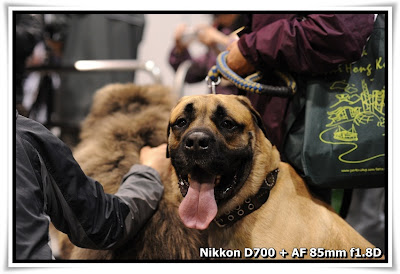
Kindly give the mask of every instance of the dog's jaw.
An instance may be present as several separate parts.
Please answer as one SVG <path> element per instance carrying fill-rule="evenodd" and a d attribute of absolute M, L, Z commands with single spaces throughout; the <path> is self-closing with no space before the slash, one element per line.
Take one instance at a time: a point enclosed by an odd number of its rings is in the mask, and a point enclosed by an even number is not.
<path fill-rule="evenodd" d="M 207 228 L 216 215 L 218 211 L 217 203 L 219 205 L 224 203 L 236 193 L 247 179 L 250 171 L 251 161 L 242 164 L 235 174 L 219 175 L 215 175 L 206 171 L 206 170 L 196 167 L 187 175 L 181 175 L 177 174 L 179 188 L 181 193 L 184 198 L 179 208 L 179 212 L 182 222 L 188 227 L 203 230 Z"/>

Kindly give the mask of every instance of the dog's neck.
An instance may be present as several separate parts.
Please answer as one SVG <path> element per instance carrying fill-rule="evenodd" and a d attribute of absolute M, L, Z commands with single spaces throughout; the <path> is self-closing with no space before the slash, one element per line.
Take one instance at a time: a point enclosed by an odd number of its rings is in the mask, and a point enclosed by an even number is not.
<path fill-rule="evenodd" d="M 220 227 L 228 227 L 232 225 L 236 222 L 255 211 L 261 207 L 269 198 L 270 191 L 274 186 L 277 180 L 279 169 L 277 168 L 269 173 L 262 184 L 258 192 L 254 195 L 245 200 L 242 204 L 237 206 L 235 209 L 225 213 L 214 220 L 216 224 Z"/>
<path fill-rule="evenodd" d="M 226 215 L 225 213 L 233 211 L 240 206 L 245 205 L 249 198 L 257 196 L 260 191 L 263 192 L 263 187 L 264 182 L 270 180 L 266 178 L 272 177 L 276 178 L 277 173 L 274 171 L 278 169 L 280 162 L 280 153 L 265 137 L 261 131 L 260 131 L 255 134 L 255 139 L 260 140 L 255 142 L 253 147 L 254 155 L 252 166 L 252 171 L 247 180 L 249 183 L 242 187 L 236 195 L 219 208 L 219 214 L 217 214 L 216 219 L 218 219 L 222 216 Z M 268 190 L 268 195 L 264 194 L 264 200 L 269 194 Z M 261 205 L 265 204 L 265 200 Z"/>

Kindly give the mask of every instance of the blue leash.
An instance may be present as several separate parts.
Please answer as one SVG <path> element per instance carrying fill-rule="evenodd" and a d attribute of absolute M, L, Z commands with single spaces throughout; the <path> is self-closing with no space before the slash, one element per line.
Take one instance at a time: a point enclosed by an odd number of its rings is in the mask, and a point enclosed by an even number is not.
<path fill-rule="evenodd" d="M 250 75 L 245 78 L 243 78 L 238 75 L 229 68 L 226 62 L 228 51 L 224 51 L 217 56 L 216 65 L 212 67 L 209 71 L 206 79 L 208 83 L 212 88 L 214 93 L 214 87 L 219 84 L 221 75 L 232 83 L 238 88 L 245 91 L 273 96 L 284 97 L 289 97 L 293 95 L 297 90 L 297 86 L 295 81 L 292 77 L 281 72 L 275 71 L 275 74 L 285 82 L 286 86 L 274 86 L 261 84 L 257 82 L 262 78 L 262 74 L 259 72 Z"/>

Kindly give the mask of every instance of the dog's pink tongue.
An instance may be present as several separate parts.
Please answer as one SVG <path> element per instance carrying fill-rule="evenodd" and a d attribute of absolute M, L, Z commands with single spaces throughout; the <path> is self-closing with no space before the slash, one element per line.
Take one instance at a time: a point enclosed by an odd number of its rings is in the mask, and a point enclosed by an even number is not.
<path fill-rule="evenodd" d="M 190 185 L 187 193 L 179 208 L 179 214 L 186 227 L 202 230 L 206 229 L 217 214 L 217 207 L 214 195 L 214 186 L 215 176 L 200 171 L 191 174 L 191 178 L 189 181 Z"/>

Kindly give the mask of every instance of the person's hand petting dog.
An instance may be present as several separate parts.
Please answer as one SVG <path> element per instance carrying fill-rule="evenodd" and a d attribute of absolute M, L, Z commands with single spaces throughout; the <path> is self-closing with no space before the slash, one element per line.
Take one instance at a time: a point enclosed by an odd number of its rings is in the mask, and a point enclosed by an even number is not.
<path fill-rule="evenodd" d="M 160 146 L 152 148 L 148 146 L 143 147 L 140 151 L 140 163 L 151 167 L 157 171 L 160 174 L 161 178 L 168 178 L 170 175 L 170 167 L 171 163 L 170 159 L 166 158 L 166 154 L 167 146 L 166 144 L 161 144 Z"/>

